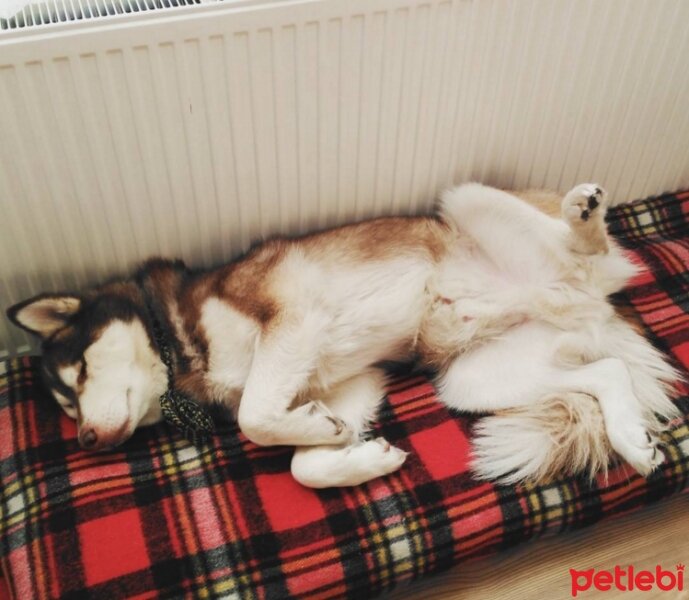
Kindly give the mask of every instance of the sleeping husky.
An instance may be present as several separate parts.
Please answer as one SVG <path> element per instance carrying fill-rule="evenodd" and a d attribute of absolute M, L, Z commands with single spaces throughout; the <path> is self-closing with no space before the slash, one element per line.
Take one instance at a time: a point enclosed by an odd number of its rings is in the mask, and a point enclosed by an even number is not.
<path fill-rule="evenodd" d="M 563 198 L 560 218 L 553 218 L 508 192 L 468 183 L 445 194 L 436 216 L 377 219 L 301 237 L 268 240 L 232 263 L 209 271 L 191 272 L 180 262 L 150 260 L 134 277 L 103 285 L 83 294 L 45 294 L 18 304 L 7 311 L 13 322 L 43 339 L 42 369 L 45 381 L 64 411 L 78 422 L 78 441 L 87 450 L 108 450 L 127 440 L 137 427 L 161 420 L 161 400 L 177 389 L 200 404 L 219 403 L 233 410 L 244 435 L 257 444 L 296 446 L 291 468 L 295 479 L 309 487 L 351 486 L 399 470 L 407 454 L 383 440 L 366 436 L 384 394 L 385 376 L 380 363 L 412 359 L 435 370 L 440 397 L 448 406 L 465 412 L 496 413 L 478 422 L 472 465 L 478 477 L 513 482 L 605 469 L 612 450 L 645 476 L 663 459 L 655 437 L 676 410 L 668 395 L 678 375 L 637 331 L 615 313 L 606 296 L 619 290 L 637 270 L 608 238 L 604 222 L 606 193 L 594 184 L 578 185 Z"/>

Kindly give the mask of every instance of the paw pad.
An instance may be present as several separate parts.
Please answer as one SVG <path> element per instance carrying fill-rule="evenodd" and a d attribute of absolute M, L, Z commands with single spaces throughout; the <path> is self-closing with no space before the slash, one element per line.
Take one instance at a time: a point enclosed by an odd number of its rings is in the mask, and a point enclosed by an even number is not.
<path fill-rule="evenodd" d="M 604 206 L 606 193 L 603 189 L 594 184 L 582 184 L 571 190 L 565 197 L 563 201 L 563 214 L 568 221 L 573 224 L 584 222 L 588 222 L 593 215 L 600 212 L 599 207 Z"/>

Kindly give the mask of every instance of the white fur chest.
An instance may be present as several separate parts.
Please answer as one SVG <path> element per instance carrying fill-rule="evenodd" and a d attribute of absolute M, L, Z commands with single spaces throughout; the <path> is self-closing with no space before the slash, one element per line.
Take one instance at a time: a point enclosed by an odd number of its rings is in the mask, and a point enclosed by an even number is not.
<path fill-rule="evenodd" d="M 201 311 L 201 320 L 208 342 L 208 369 L 206 375 L 206 382 L 210 389 L 212 397 L 217 401 L 229 406 L 237 405 L 250 369 L 256 342 L 260 329 L 257 323 L 219 298 L 210 298 L 204 302 Z"/>

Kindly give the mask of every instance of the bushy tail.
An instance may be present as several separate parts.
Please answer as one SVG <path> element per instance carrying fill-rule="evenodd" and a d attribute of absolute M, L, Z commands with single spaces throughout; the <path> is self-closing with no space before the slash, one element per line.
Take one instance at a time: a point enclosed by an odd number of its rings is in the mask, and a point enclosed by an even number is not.
<path fill-rule="evenodd" d="M 601 411 L 597 401 L 587 394 L 573 392 L 562 395 L 549 397 L 534 405 L 504 411 L 480 420 L 475 428 L 472 468 L 478 478 L 509 484 L 524 482 L 545 483 L 557 477 L 584 474 L 592 478 L 599 472 L 605 473 L 612 453 L 607 437 Z"/>

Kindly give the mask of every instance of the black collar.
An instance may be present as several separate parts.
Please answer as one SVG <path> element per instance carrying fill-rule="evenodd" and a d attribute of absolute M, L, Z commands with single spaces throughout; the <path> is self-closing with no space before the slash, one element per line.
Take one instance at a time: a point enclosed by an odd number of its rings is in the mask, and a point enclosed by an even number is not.
<path fill-rule="evenodd" d="M 170 337 L 167 333 L 164 324 L 166 320 L 162 310 L 147 289 L 146 283 L 142 276 L 137 282 L 142 294 L 156 345 L 162 360 L 167 370 L 167 389 L 159 398 L 162 413 L 165 420 L 176 428 L 190 441 L 195 444 L 201 444 L 208 440 L 214 429 L 213 419 L 203 407 L 186 394 L 175 388 L 174 375 L 174 357 L 169 341 Z"/>

